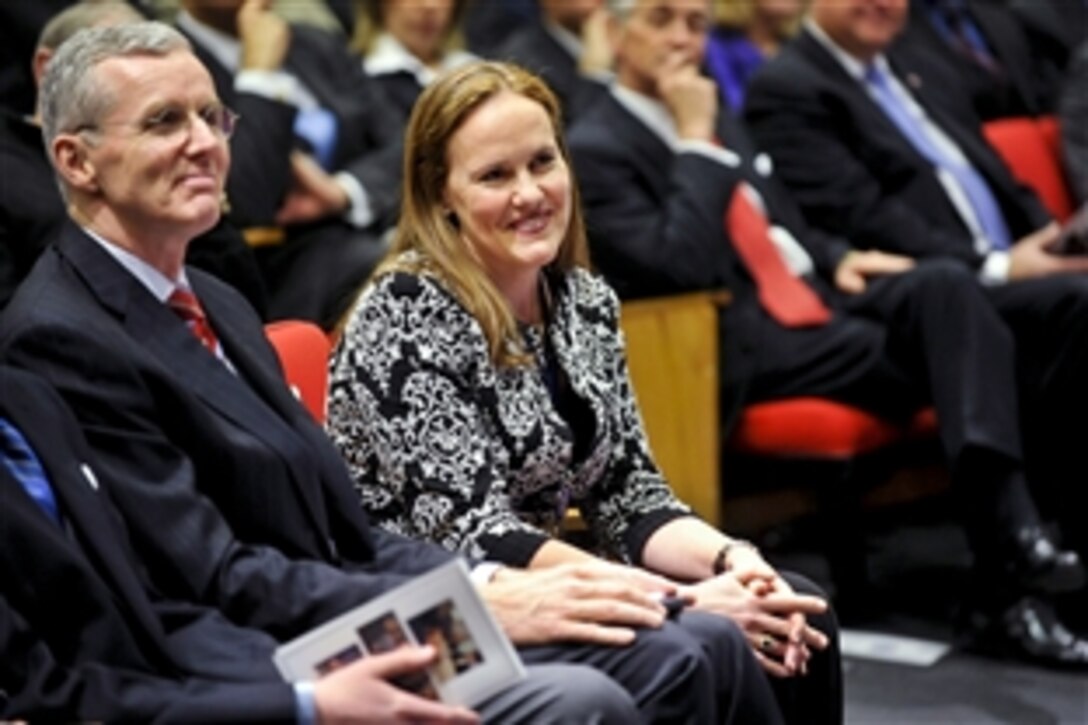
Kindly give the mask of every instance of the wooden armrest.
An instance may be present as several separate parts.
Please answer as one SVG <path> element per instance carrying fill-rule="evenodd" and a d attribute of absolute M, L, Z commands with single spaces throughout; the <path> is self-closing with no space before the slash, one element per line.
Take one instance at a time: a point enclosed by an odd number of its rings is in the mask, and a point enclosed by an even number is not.
<path fill-rule="evenodd" d="M 258 247 L 282 244 L 286 237 L 284 229 L 280 227 L 249 227 L 242 230 L 243 238 L 250 247 Z"/>
<path fill-rule="evenodd" d="M 621 325 L 625 338 L 630 375 L 656 462 L 677 494 L 708 522 L 716 526 L 720 524 L 720 453 L 718 313 L 720 307 L 728 303 L 729 295 L 722 290 L 624 302 L 621 311 Z"/>

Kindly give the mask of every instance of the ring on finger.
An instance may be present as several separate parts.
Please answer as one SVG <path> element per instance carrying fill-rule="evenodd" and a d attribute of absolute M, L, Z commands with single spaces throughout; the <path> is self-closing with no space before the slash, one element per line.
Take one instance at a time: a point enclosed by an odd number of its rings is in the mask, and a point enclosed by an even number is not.
<path fill-rule="evenodd" d="M 758 645 L 761 650 L 768 653 L 774 647 L 775 641 L 773 637 L 767 634 L 765 634 L 760 637 Z"/>

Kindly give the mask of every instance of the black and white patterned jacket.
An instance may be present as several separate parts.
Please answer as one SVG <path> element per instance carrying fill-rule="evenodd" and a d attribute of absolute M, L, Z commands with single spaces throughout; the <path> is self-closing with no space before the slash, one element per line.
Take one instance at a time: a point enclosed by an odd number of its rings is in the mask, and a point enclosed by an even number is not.
<path fill-rule="evenodd" d="M 550 279 L 555 304 L 546 330 L 557 362 L 592 421 L 583 457 L 575 461 L 571 427 L 558 413 L 541 374 L 544 329 L 526 327 L 522 332 L 537 365 L 500 369 L 492 364 L 483 329 L 434 276 L 397 273 L 382 278 L 360 297 L 333 361 L 328 424 L 331 436 L 349 463 L 364 507 L 379 525 L 412 537 L 430 539 L 451 550 L 519 566 L 527 564 L 569 504 L 578 507 L 603 550 L 638 564 L 645 541 L 660 525 L 691 512 L 673 494 L 653 462 L 632 391 L 618 322 L 619 302 L 609 286 L 585 270 Z"/>

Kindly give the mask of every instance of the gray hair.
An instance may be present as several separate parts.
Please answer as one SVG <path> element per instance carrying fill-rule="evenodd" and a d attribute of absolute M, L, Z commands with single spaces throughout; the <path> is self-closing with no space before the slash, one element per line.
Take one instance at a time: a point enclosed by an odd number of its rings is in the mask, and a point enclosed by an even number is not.
<path fill-rule="evenodd" d="M 39 36 L 37 46 L 55 51 L 60 45 L 81 29 L 89 27 L 139 22 L 144 20 L 143 16 L 130 5 L 122 0 L 82 0 L 84 1 L 69 7 L 53 16 L 44 27 Z"/>
<path fill-rule="evenodd" d="M 113 26 L 93 27 L 78 31 L 60 46 L 46 68 L 41 89 L 41 109 L 43 133 L 46 146 L 50 147 L 59 133 L 71 132 L 98 121 L 116 101 L 98 82 L 93 72 L 97 65 L 108 59 L 137 56 L 162 57 L 179 50 L 190 50 L 191 46 L 186 38 L 173 28 L 160 22 L 150 21 Z"/>

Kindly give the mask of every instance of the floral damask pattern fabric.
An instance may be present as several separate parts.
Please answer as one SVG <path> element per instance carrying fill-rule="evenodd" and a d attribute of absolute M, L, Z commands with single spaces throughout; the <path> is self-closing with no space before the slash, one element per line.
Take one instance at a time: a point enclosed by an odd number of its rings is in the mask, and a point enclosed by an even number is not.
<path fill-rule="evenodd" d="M 395 273 L 382 278 L 359 299 L 333 362 L 328 429 L 350 466 L 363 506 L 378 524 L 405 535 L 430 539 L 451 550 L 516 565 L 525 565 L 571 505 L 578 506 L 601 547 L 625 560 L 638 561 L 643 542 L 657 526 L 691 511 L 674 497 L 652 460 L 629 380 L 618 321 L 619 304 L 612 290 L 590 273 L 579 270 L 552 281 L 554 308 L 547 328 L 524 327 L 524 341 L 537 364 L 499 370 L 491 362 L 482 328 L 434 275 Z M 572 428 L 557 411 L 542 374 L 546 336 L 569 385 L 592 418 L 591 440 L 576 460 Z"/>

